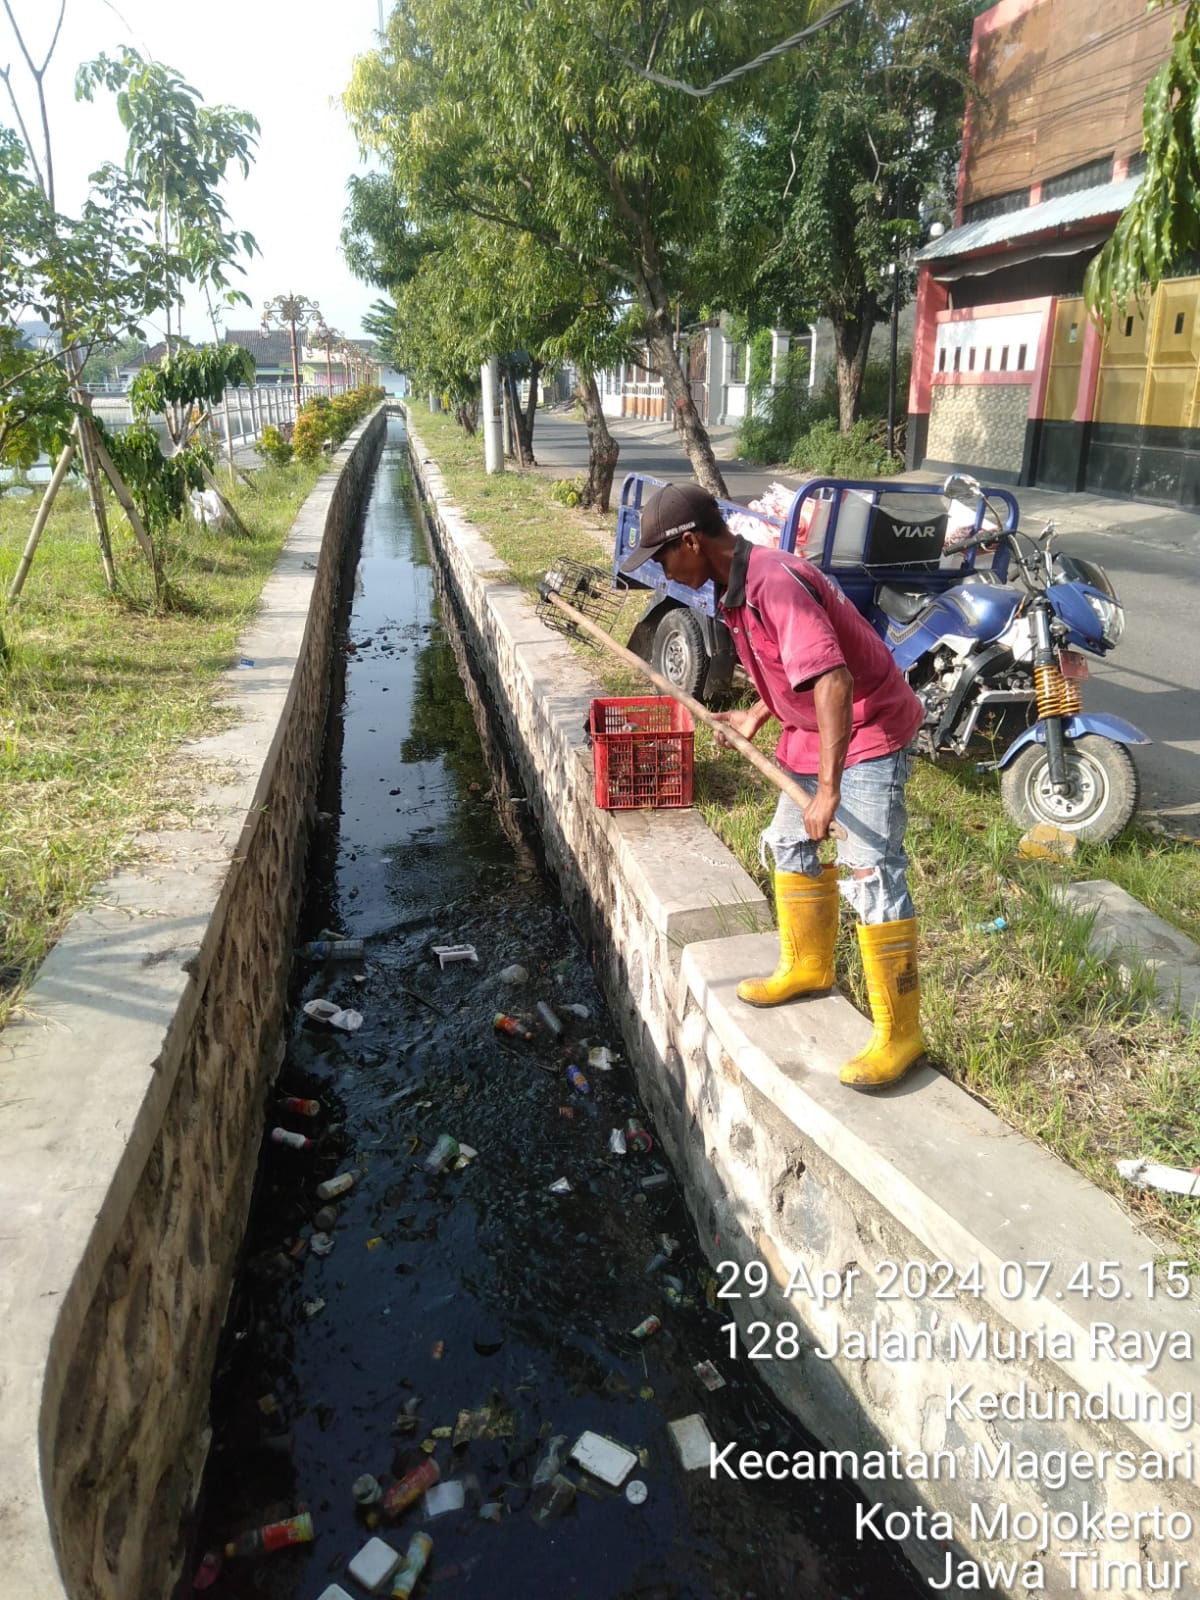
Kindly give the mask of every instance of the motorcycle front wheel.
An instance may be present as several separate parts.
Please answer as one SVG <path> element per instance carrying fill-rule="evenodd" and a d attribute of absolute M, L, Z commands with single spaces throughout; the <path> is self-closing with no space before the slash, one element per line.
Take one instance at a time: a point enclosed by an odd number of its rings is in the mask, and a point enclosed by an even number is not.
<path fill-rule="evenodd" d="M 1050 782 L 1045 745 L 1030 743 L 1000 775 L 1001 798 L 1008 813 L 1024 827 L 1046 822 L 1089 843 L 1104 843 L 1116 837 L 1130 821 L 1138 801 L 1138 778 L 1129 752 L 1123 745 L 1091 733 L 1067 744 L 1065 754 L 1069 793 L 1056 795 Z"/>

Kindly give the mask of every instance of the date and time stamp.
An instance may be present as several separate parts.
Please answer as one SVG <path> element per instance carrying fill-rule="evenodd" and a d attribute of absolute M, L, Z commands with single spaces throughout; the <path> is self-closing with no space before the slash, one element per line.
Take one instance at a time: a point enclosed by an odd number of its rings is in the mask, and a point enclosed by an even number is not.
<path fill-rule="evenodd" d="M 775 1450 L 713 1444 L 709 1466 L 712 1479 L 811 1481 L 832 1478 L 857 1480 L 866 1495 L 856 1509 L 858 1539 L 918 1543 L 929 1588 L 940 1595 L 990 1591 L 1100 1594 L 1112 1591 L 1200 1594 L 1193 1513 L 1195 1476 L 1194 1307 L 1197 1290 L 1185 1260 L 1096 1261 L 997 1260 L 989 1264 L 890 1259 L 815 1270 L 798 1264 L 787 1276 L 763 1259 L 718 1261 L 713 1297 L 731 1316 L 721 1327 L 729 1360 L 838 1363 L 849 1376 L 854 1362 L 880 1361 L 894 1368 L 902 1385 L 904 1363 L 920 1363 L 911 1378 L 921 1396 L 919 1433 L 911 1448 Z M 955 1483 L 956 1488 L 896 1496 L 905 1506 L 884 1501 L 888 1481 Z M 775 1313 L 781 1298 L 796 1314 Z"/>

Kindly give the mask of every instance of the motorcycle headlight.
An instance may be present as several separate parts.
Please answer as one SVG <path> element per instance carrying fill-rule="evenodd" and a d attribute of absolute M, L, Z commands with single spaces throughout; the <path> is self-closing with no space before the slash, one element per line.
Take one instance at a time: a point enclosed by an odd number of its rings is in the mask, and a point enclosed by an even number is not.
<path fill-rule="evenodd" d="M 1115 646 L 1123 635 L 1125 624 L 1124 610 L 1121 604 L 1114 599 L 1109 599 L 1094 593 L 1088 593 L 1086 598 L 1099 623 L 1102 637 L 1106 645 L 1110 647 Z"/>

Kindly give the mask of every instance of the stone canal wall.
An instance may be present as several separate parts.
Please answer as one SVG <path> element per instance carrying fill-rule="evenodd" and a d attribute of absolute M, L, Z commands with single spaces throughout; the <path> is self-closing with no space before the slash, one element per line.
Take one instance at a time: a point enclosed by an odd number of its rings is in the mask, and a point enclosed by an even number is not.
<path fill-rule="evenodd" d="M 16 1600 L 123 1600 L 168 1594 L 181 1557 L 181 1524 L 202 1467 L 211 1371 L 243 1233 L 283 1013 L 286 977 L 328 701 L 330 649 L 341 560 L 387 425 L 380 410 L 348 439 L 301 509 L 241 649 L 248 666 L 227 676 L 228 730 L 181 750 L 180 763 L 195 779 L 193 826 L 147 837 L 138 864 L 102 888 L 72 923 L 44 965 L 20 1018 L 0 1038 L 0 1188 L 4 1263 L 0 1278 L 0 1591 Z"/>
<path fill-rule="evenodd" d="M 489 546 L 455 505 L 416 432 L 409 435 L 430 527 L 567 905 L 590 944 L 659 1135 L 684 1180 L 701 1240 L 723 1283 L 741 1295 L 723 1302 L 740 1331 L 738 1360 L 754 1349 L 762 1377 L 839 1460 L 765 1461 L 770 1439 L 717 1440 L 723 1472 L 797 1471 L 796 1494 L 820 1490 L 804 1473 L 856 1476 L 868 1500 L 862 1538 L 893 1538 L 939 1593 L 1099 1595 L 1121 1588 L 1200 1596 L 1199 1498 L 1194 1485 L 1194 1298 L 1170 1299 L 1162 1272 L 1147 1293 L 1156 1250 L 1107 1197 L 927 1067 L 884 1096 L 858 1096 L 837 1083 L 837 1066 L 869 1036 L 869 1025 L 838 993 L 775 1010 L 753 1012 L 735 999 L 737 978 L 773 968 L 777 947 L 760 894 L 692 812 L 600 813 L 583 726 L 597 684 L 579 655 L 537 617 Z M 726 1334 L 721 1348 L 695 1353 L 725 1364 L 733 1359 Z"/>

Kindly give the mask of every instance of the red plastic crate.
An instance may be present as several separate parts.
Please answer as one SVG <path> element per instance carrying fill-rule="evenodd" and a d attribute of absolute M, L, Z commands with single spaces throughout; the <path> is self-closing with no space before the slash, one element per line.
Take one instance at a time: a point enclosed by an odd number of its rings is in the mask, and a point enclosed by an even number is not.
<path fill-rule="evenodd" d="M 595 760 L 595 804 L 602 809 L 668 808 L 687 807 L 692 804 L 694 725 L 690 712 L 670 697 L 598 698 L 591 702 L 590 724 Z"/>

